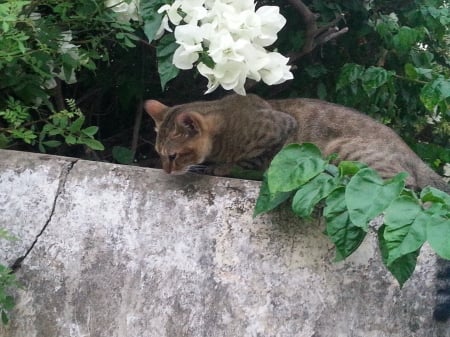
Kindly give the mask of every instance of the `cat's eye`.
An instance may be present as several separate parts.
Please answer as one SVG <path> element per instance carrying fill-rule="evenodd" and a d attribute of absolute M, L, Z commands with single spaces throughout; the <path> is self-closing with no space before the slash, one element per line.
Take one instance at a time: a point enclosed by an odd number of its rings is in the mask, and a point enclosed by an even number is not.
<path fill-rule="evenodd" d="M 175 154 L 170 155 L 168 157 L 169 161 L 174 161 L 176 159 L 177 155 Z"/>

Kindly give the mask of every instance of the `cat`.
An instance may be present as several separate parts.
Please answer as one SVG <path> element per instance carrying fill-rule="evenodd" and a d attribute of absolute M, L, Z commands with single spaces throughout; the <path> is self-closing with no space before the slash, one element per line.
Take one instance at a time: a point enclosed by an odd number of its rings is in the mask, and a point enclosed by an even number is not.
<path fill-rule="evenodd" d="M 450 186 L 418 157 L 392 129 L 353 109 L 319 100 L 311 99 L 303 99 L 265 100 L 255 95 L 240 96 L 231 95 L 217 101 L 202 101 L 169 107 L 155 100 L 147 100 L 144 105 L 145 110 L 155 122 L 157 134 L 155 148 L 160 156 L 163 169 L 169 174 L 181 174 L 204 163 L 210 164 L 203 169 L 205 173 L 222 176 L 228 176 L 235 165 L 246 169 L 265 170 L 274 156 L 285 144 L 310 142 L 318 146 L 324 155 L 338 154 L 340 160 L 360 161 L 377 170 L 382 178 L 390 178 L 400 172 L 409 173 L 406 183 L 408 187 L 417 190 L 429 185 L 450 193 Z M 437 302 L 433 317 L 439 321 L 446 321 L 450 316 L 450 262 L 438 258 L 437 269 Z"/>

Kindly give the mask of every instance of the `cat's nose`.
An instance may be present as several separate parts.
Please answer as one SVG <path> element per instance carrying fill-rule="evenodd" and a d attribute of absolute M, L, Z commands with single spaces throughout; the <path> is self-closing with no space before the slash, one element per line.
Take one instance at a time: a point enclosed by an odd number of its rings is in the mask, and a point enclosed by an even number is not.
<path fill-rule="evenodd" d="M 163 163 L 162 167 L 164 171 L 168 174 L 170 174 L 172 171 L 172 161 L 168 161 L 168 162 Z"/>

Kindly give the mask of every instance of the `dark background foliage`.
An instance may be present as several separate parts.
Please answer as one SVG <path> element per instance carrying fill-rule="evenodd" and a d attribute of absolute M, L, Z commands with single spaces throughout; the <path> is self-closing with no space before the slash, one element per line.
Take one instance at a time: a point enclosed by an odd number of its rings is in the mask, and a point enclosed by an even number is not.
<path fill-rule="evenodd" d="M 10 26 L 29 37 L 23 42 L 27 52 L 9 61 L 0 55 L 0 111 L 8 108 L 11 97 L 22 106 L 27 107 L 28 115 L 20 126 L 23 132 L 31 131 L 37 136 L 26 141 L 18 135 L 12 136 L 12 123 L 0 115 L 0 146 L 5 148 L 47 152 L 90 159 L 154 166 L 159 165 L 153 147 L 155 135 L 150 119 L 142 113 L 142 103 L 146 98 L 158 99 L 169 105 L 191 101 L 216 99 L 229 93 L 220 89 L 205 97 L 206 80 L 193 70 L 181 72 L 162 89 L 157 58 L 158 41 L 148 42 L 142 26 L 150 20 L 148 15 L 142 23 L 119 22 L 113 12 L 107 9 L 102 1 L 83 0 L 75 3 L 49 0 L 39 2 L 29 1 L 21 13 L 26 16 L 33 12 L 40 12 L 39 30 L 19 22 L 9 22 Z M 248 83 L 248 91 L 267 98 L 294 97 L 314 97 L 353 107 L 370 115 L 395 129 L 418 153 L 438 171 L 442 171 L 443 164 L 450 161 L 450 39 L 449 35 L 450 15 L 447 1 L 421 0 L 392 2 L 355 0 L 339 1 L 315 0 L 307 1 L 280 0 L 276 1 L 260 1 L 257 5 L 277 5 L 288 22 L 279 35 L 279 39 L 273 47 L 283 54 L 291 56 L 295 80 L 272 87 L 257 83 Z M 57 111 L 70 110 L 65 100 L 73 98 L 85 117 L 84 126 L 99 126 L 95 136 L 104 146 L 104 151 L 94 151 L 99 146 L 89 146 L 76 127 L 69 142 L 67 133 L 43 134 L 43 126 L 54 121 L 50 116 Z M 72 30 L 73 42 L 89 57 L 89 62 L 83 64 L 58 53 L 58 34 L 68 29 Z M 47 65 L 49 60 L 64 71 L 76 70 L 77 82 L 72 85 L 60 80 L 52 90 L 42 89 L 42 81 L 52 77 Z M 313 14 L 316 28 L 327 27 L 312 40 L 307 33 L 313 31 L 306 14 Z M 4 26 L 0 31 L 2 49 L 8 43 Z M 298 3 L 304 4 L 310 13 L 298 11 Z M 33 102 L 38 96 L 45 102 L 36 108 Z M 429 120 L 432 115 L 440 115 L 440 122 Z M 43 142 L 58 141 L 47 146 Z M 74 121 L 70 115 L 68 125 Z M 313 48 L 304 48 L 312 43 Z"/>

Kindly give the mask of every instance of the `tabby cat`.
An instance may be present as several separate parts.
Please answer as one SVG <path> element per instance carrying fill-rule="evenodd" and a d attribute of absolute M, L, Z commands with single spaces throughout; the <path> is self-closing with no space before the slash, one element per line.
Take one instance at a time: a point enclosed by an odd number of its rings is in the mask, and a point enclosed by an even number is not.
<path fill-rule="evenodd" d="M 285 144 L 309 142 L 317 145 L 325 155 L 337 153 L 340 160 L 350 160 L 364 162 L 378 171 L 383 178 L 389 178 L 400 172 L 408 172 L 407 186 L 416 190 L 430 185 L 450 193 L 450 186 L 437 174 L 426 165 L 402 140 L 395 132 L 388 127 L 353 109 L 313 99 L 292 99 L 267 101 L 255 95 L 242 96 L 232 95 L 220 100 L 189 103 L 173 107 L 168 107 L 158 101 L 150 100 L 145 102 L 145 110 L 156 123 L 157 137 L 155 147 L 161 158 L 163 168 L 167 173 L 180 174 L 195 168 L 204 163 L 210 164 L 204 168 L 205 173 L 223 176 L 227 176 L 235 165 L 243 168 L 263 170 L 267 168 L 272 158 Z M 438 259 L 437 288 L 437 303 L 434 313 L 435 320 L 444 321 L 450 317 L 450 262 Z"/>

